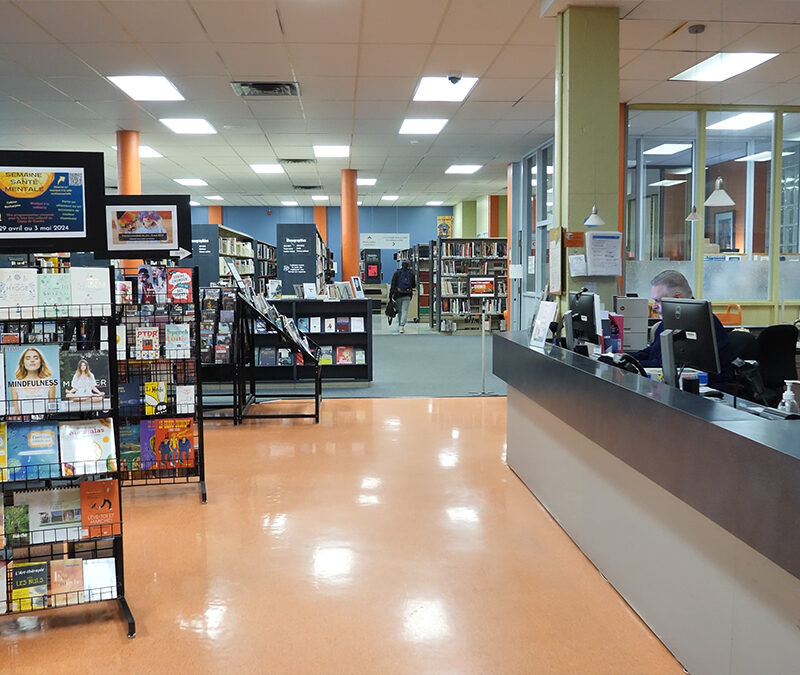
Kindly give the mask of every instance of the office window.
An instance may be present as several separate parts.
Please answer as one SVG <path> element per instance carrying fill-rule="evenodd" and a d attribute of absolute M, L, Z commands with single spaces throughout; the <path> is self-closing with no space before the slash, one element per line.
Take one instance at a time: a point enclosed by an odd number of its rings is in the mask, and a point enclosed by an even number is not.
<path fill-rule="evenodd" d="M 547 282 L 547 228 L 543 224 L 552 221 L 554 205 L 554 169 L 553 158 L 554 150 L 552 141 L 523 160 L 523 170 L 530 179 L 530 193 L 526 198 L 530 206 L 527 216 L 528 220 L 524 226 L 525 238 L 523 245 L 524 255 L 521 261 L 524 267 L 525 291 L 531 293 L 540 293 Z M 534 268 L 531 261 L 535 262 L 535 272 L 530 271 Z"/>
<path fill-rule="evenodd" d="M 783 118 L 783 141 L 781 186 L 779 288 L 779 297 L 783 300 L 800 300 L 800 202 L 800 113 L 786 113 Z"/>

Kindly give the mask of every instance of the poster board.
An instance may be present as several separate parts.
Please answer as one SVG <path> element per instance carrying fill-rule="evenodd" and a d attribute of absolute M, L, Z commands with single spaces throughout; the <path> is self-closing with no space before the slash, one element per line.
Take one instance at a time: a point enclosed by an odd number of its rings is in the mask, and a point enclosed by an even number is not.
<path fill-rule="evenodd" d="M 453 216 L 437 216 L 437 236 L 443 238 L 452 238 L 453 222 Z"/>
<path fill-rule="evenodd" d="M 596 231 L 586 233 L 586 263 L 588 276 L 621 276 L 622 272 L 621 255 L 622 233 L 615 231 L 602 232 Z"/>

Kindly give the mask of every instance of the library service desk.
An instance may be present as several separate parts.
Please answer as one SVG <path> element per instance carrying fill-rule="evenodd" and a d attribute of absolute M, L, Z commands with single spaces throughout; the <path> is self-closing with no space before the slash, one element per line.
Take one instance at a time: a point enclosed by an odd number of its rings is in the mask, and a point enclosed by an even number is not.
<path fill-rule="evenodd" d="M 540 350 L 530 349 L 525 331 L 493 336 L 493 373 L 508 383 L 507 463 L 594 564 L 692 675 L 795 673 L 800 667 L 800 421 L 769 421 L 550 345 Z"/>

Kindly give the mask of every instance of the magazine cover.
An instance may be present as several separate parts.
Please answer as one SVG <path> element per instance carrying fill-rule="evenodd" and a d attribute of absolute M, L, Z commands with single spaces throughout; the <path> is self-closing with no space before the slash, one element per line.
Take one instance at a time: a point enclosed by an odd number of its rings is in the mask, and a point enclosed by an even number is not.
<path fill-rule="evenodd" d="M 150 266 L 151 280 L 155 296 L 155 302 L 163 304 L 167 302 L 168 291 L 166 267 L 160 266 Z"/>
<path fill-rule="evenodd" d="M 8 472 L 6 471 L 7 463 L 7 427 L 5 421 L 0 424 L 0 482 L 8 480 Z M 0 548 L 2 548 L 2 544 L 0 542 Z M 2 520 L 0 517 L 0 523 Z"/>
<path fill-rule="evenodd" d="M 83 581 L 85 596 L 90 601 L 112 599 L 117 597 L 116 567 L 114 558 L 100 558 L 83 560 Z"/>
<path fill-rule="evenodd" d="M 61 455 L 62 475 L 67 476 L 90 474 L 116 470 L 116 450 L 112 420 L 108 418 L 100 418 L 93 420 L 80 420 L 65 422 L 60 422 L 58 426 Z"/>
<path fill-rule="evenodd" d="M 172 324 L 165 325 L 165 358 L 174 359 L 191 358 L 190 325 L 186 323 Z"/>
<path fill-rule="evenodd" d="M 169 303 L 191 303 L 193 300 L 192 275 L 192 270 L 188 268 L 167 268 L 167 294 Z"/>
<path fill-rule="evenodd" d="M 151 269 L 149 265 L 140 265 L 137 270 L 137 282 L 138 300 L 139 304 L 152 304 L 156 302 L 156 297 L 155 290 L 152 279 Z"/>
<path fill-rule="evenodd" d="M 55 274 L 38 274 L 38 294 L 39 316 L 44 317 L 70 316 L 71 293 L 70 278 L 68 274 L 61 273 Z"/>
<path fill-rule="evenodd" d="M 134 283 L 129 280 L 117 280 L 115 283 L 115 300 L 118 305 L 125 304 L 132 304 L 134 300 L 133 294 L 134 292 Z"/>
<path fill-rule="evenodd" d="M 120 434 L 120 470 L 125 471 L 135 471 L 141 469 L 141 464 L 140 460 L 141 454 L 140 424 L 121 424 L 119 432 Z"/>
<path fill-rule="evenodd" d="M 109 272 L 107 268 L 80 267 L 71 267 L 69 272 L 72 302 L 75 306 L 73 313 L 82 316 L 103 316 L 110 313 L 111 294 Z"/>
<path fill-rule="evenodd" d="M 155 439 L 155 455 L 158 468 L 182 468 L 194 466 L 194 446 L 193 419 L 189 417 L 183 418 L 169 418 L 156 420 Z"/>
<path fill-rule="evenodd" d="M 137 327 L 135 336 L 136 342 L 135 341 L 136 358 L 144 360 L 151 360 L 158 359 L 160 354 L 159 331 L 158 327 Z"/>
<path fill-rule="evenodd" d="M 166 413 L 167 409 L 167 381 L 148 381 L 144 383 L 144 393 L 145 415 L 161 415 Z"/>
<path fill-rule="evenodd" d="M 61 411 L 104 410 L 110 409 L 109 369 L 108 354 L 106 350 L 87 350 L 79 352 L 61 351 L 60 356 L 60 366 L 62 378 L 60 399 L 62 403 Z"/>
<path fill-rule="evenodd" d="M 351 346 L 336 346 L 336 365 L 350 365 L 354 363 L 354 348 Z"/>
<path fill-rule="evenodd" d="M 177 385 L 175 388 L 175 396 L 176 414 L 192 414 L 195 410 L 195 385 Z"/>
<path fill-rule="evenodd" d="M 6 397 L 8 404 L 8 414 L 40 414 L 57 411 L 60 391 L 59 345 L 5 345 L 3 349 L 4 355 L 6 388 Z"/>
<path fill-rule="evenodd" d="M 150 420 L 146 419 L 140 421 L 140 463 L 141 469 L 146 470 L 154 468 L 156 464 L 155 447 L 155 440 L 156 420 Z"/>
<path fill-rule="evenodd" d="M 16 319 L 33 318 L 34 309 L 38 302 L 37 270 L 34 268 L 14 267 L 12 268 L 0 268 L 0 319 Z"/>

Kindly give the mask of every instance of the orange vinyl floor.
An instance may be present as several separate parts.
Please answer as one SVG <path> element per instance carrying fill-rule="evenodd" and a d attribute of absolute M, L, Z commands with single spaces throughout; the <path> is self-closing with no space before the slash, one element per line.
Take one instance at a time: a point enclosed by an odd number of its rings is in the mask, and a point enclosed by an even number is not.
<path fill-rule="evenodd" d="M 126 594 L 137 623 L 137 637 L 129 639 L 114 601 L 0 619 L 1 674 L 165 674 L 480 674 L 681 675 L 681 666 L 590 563 L 504 463 L 505 398 L 323 400 L 321 424 L 295 420 L 206 423 L 208 504 L 201 504 L 197 486 L 127 488 L 123 494 Z M 306 406 L 299 402 L 266 406 Z"/>

